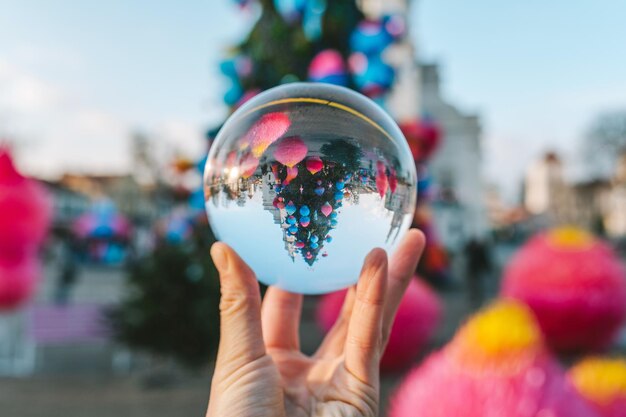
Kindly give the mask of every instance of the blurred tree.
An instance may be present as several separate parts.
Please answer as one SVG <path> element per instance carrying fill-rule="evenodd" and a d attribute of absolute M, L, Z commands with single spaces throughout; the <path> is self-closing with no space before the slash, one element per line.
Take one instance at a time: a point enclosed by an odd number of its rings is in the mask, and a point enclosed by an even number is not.
<path fill-rule="evenodd" d="M 219 341 L 219 287 L 216 271 L 208 255 L 210 246 L 215 239 L 205 225 L 197 226 L 192 238 L 182 244 L 175 244 L 163 242 L 157 246 L 153 253 L 132 263 L 129 268 L 127 297 L 111 311 L 109 316 L 116 339 L 129 347 L 144 351 L 160 357 L 173 358 L 185 366 L 192 367 L 202 366 L 210 361 Z"/>
<path fill-rule="evenodd" d="M 600 114 L 592 123 L 585 138 L 583 150 L 585 154 L 584 161 L 588 164 L 589 175 L 599 177 L 606 177 L 611 176 L 614 172 L 615 165 L 619 157 L 626 153 L 626 110 L 618 110 Z"/>

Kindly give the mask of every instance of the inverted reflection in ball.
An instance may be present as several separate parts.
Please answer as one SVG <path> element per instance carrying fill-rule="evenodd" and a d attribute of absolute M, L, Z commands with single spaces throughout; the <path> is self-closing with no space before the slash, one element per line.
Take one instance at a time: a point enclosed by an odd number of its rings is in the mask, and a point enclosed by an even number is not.
<path fill-rule="evenodd" d="M 233 114 L 220 131 L 210 151 L 204 179 L 207 211 L 212 228 L 218 237 L 235 249 L 252 268 L 263 283 L 299 293 L 324 293 L 344 288 L 356 282 L 364 256 L 375 247 L 393 250 L 411 223 L 416 196 L 416 173 L 408 146 L 398 127 L 382 109 L 365 97 L 348 89 L 325 84 L 295 83 L 274 88 L 256 96 Z"/>

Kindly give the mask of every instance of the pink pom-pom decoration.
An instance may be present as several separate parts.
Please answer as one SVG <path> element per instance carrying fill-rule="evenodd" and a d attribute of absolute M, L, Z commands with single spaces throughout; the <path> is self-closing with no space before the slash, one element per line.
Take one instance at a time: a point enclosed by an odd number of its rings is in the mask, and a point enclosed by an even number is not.
<path fill-rule="evenodd" d="M 397 371 L 410 366 L 431 338 L 441 317 L 441 304 L 435 293 L 419 279 L 415 278 L 411 281 L 401 302 L 393 325 L 387 347 L 381 361 L 381 370 L 385 372 Z M 320 300 L 316 312 L 316 317 L 319 327 L 325 332 L 329 331 L 340 313 L 346 294 L 345 290 L 326 295 Z"/>
<path fill-rule="evenodd" d="M 28 248 L 32 250 L 38 247 L 46 237 L 52 216 L 52 204 L 49 195 L 41 185 L 33 180 L 23 177 L 16 169 L 8 151 L 0 149 L 0 257 L 4 251 L 14 253 L 17 249 Z"/>
<path fill-rule="evenodd" d="M 503 295 L 523 301 L 533 310 L 549 345 L 556 350 L 571 351 L 600 349 L 609 346 L 626 317 L 626 274 L 617 257 L 608 246 L 582 230 L 565 227 L 534 237 L 515 255 L 505 270 L 502 291 Z"/>
<path fill-rule="evenodd" d="M 423 414 L 432 417 L 462 416 L 467 417 L 599 417 L 569 383 L 562 369 L 544 348 L 541 333 L 529 309 L 519 302 L 501 301 L 473 317 L 460 330 L 452 341 L 440 351 L 433 354 L 420 366 L 413 370 L 397 389 L 391 401 L 389 417 L 412 417 Z"/>
<path fill-rule="evenodd" d="M 569 377 L 573 384 L 581 395 L 595 408 L 602 417 L 626 417 L 626 359 L 621 358 L 610 358 L 592 357 L 583 360 L 569 371 Z"/>
<path fill-rule="evenodd" d="M 34 255 L 30 254 L 20 259 L 12 259 L 8 260 L 0 258 L 0 311 L 5 311 L 14 309 L 22 305 L 31 297 L 34 292 L 41 270 L 38 260 Z"/>

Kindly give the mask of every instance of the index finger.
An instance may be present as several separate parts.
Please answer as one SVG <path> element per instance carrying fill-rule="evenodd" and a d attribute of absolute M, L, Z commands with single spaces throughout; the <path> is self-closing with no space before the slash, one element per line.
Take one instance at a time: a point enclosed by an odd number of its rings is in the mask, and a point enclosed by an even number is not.
<path fill-rule="evenodd" d="M 419 229 L 410 229 L 400 244 L 397 250 L 392 257 L 389 264 L 389 272 L 387 298 L 384 310 L 383 323 L 383 335 L 385 344 L 389 335 L 399 306 L 405 292 L 414 274 L 425 245 L 425 236 Z"/>

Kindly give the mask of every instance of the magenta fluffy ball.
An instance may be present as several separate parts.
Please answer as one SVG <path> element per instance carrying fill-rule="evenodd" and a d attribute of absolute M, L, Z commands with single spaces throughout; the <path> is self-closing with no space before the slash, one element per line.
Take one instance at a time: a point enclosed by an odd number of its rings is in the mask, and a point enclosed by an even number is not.
<path fill-rule="evenodd" d="M 585 351 L 605 348 L 613 341 L 626 316 L 626 277 L 624 268 L 609 246 L 581 230 L 573 228 L 560 228 L 534 237 L 515 255 L 506 268 L 503 281 L 502 294 L 507 297 L 514 298 L 524 302 L 533 310 L 549 345 L 558 351 Z"/>
<path fill-rule="evenodd" d="M 401 370 L 411 365 L 431 338 L 441 317 L 441 303 L 436 294 L 425 284 L 417 278 L 411 281 L 401 302 L 392 328 L 388 344 L 381 361 L 381 371 L 390 372 Z M 325 332 L 329 331 L 340 313 L 346 293 L 346 289 L 322 297 L 317 307 L 316 316 L 319 327 Z"/>

